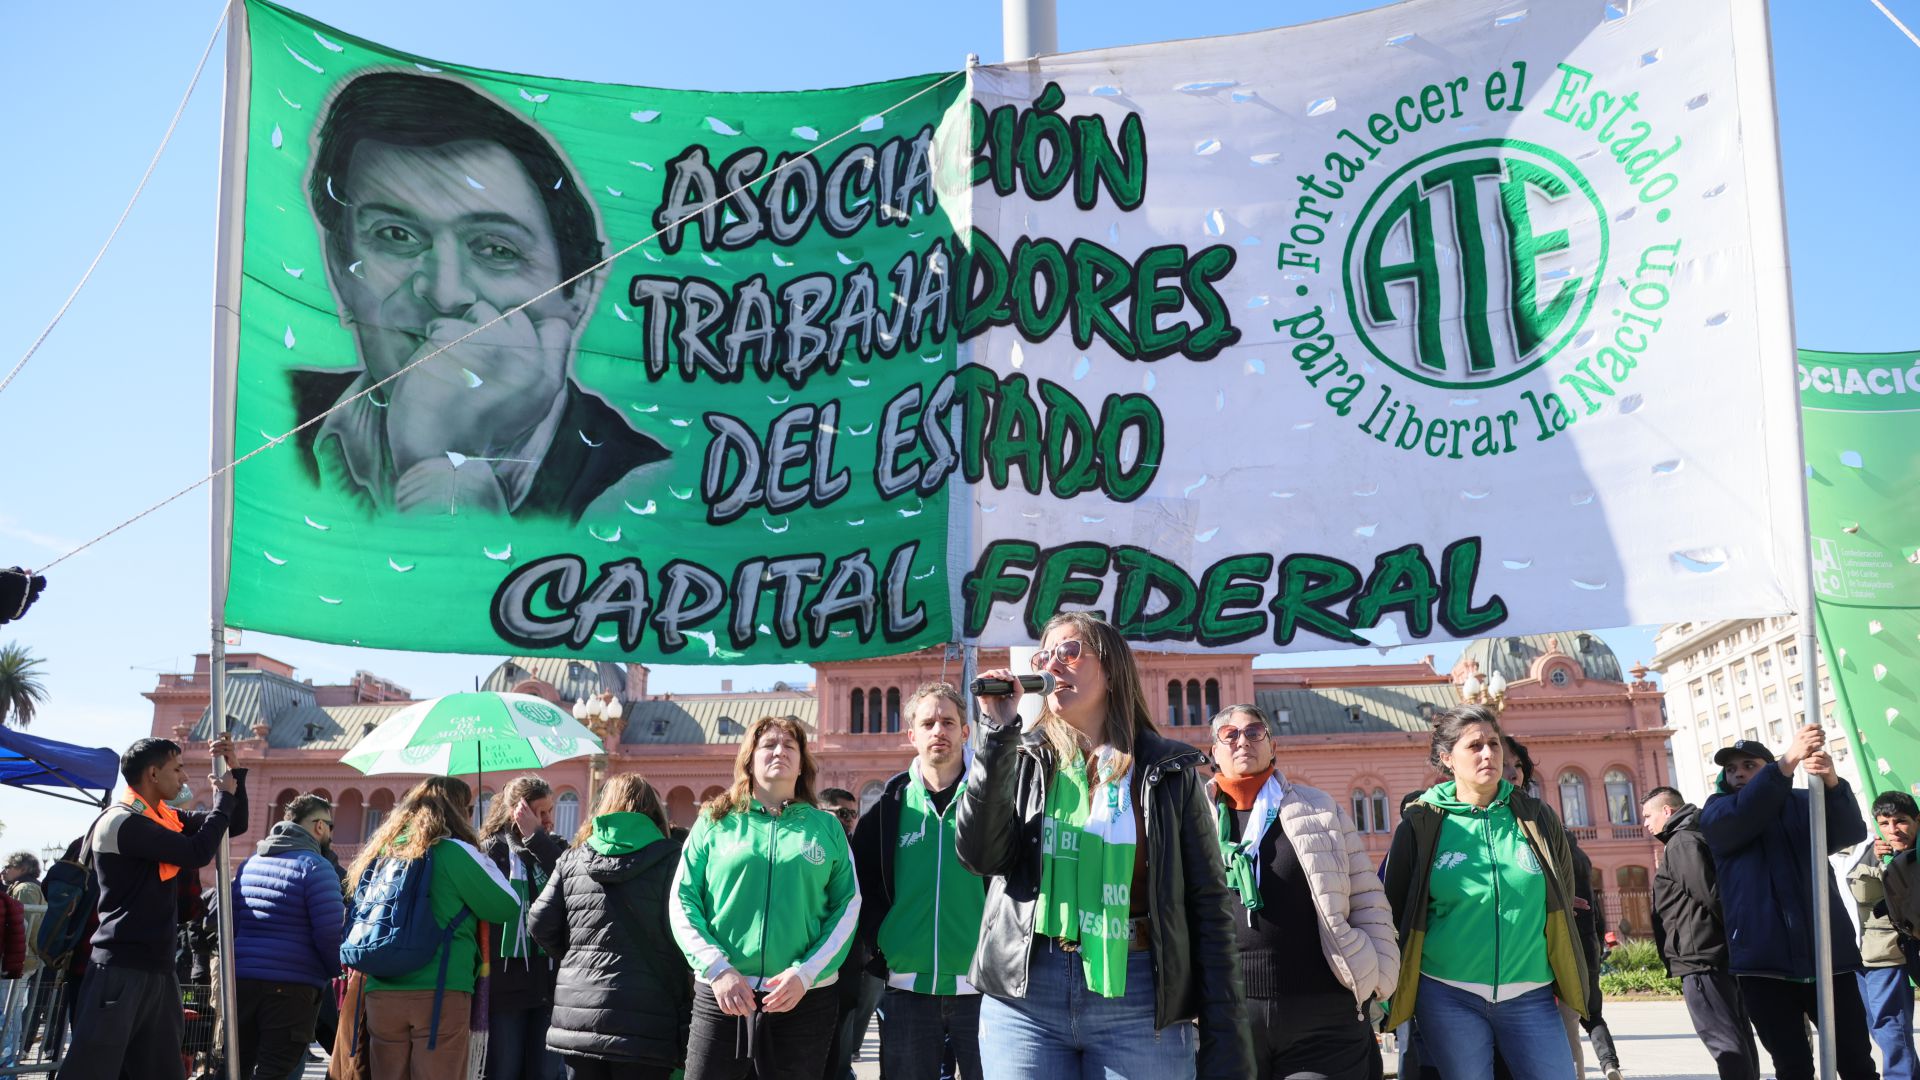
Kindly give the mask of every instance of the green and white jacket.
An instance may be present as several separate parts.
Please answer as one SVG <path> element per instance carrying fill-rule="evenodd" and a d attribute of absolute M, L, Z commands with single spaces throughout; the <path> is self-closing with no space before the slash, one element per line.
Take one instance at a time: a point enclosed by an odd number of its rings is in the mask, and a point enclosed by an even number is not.
<path fill-rule="evenodd" d="M 963 995 L 979 993 L 967 978 L 979 940 L 985 901 L 985 880 L 969 872 L 957 857 L 954 836 L 964 777 L 956 783 L 944 814 L 938 811 L 927 788 L 918 759 L 906 771 L 891 778 L 878 801 L 862 817 L 852 843 L 862 890 L 861 933 L 881 958 L 867 969 L 895 988 L 932 995 Z"/>
<path fill-rule="evenodd" d="M 835 816 L 803 803 L 789 802 L 776 818 L 755 799 L 746 807 L 716 820 L 703 811 L 684 844 L 674 879 L 670 921 L 675 939 L 699 981 L 710 982 L 729 969 L 745 976 L 754 988 L 790 969 L 796 969 L 809 989 L 834 982 L 854 940 L 861 900 L 845 833 Z"/>

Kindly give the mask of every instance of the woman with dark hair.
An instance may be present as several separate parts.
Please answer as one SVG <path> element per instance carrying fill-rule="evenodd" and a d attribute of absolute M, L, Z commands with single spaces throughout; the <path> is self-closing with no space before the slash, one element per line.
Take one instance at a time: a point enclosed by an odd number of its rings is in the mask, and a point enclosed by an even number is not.
<path fill-rule="evenodd" d="M 432 959 L 411 973 L 395 977 L 366 977 L 363 994 L 370 1074 L 373 1080 L 463 1080 L 467 1076 L 471 997 L 480 963 L 474 922 L 517 923 L 520 905 L 507 881 L 477 847 L 477 837 L 470 825 L 473 793 L 464 781 L 451 777 L 430 777 L 413 787 L 370 839 L 348 870 L 357 890 L 366 886 L 368 873 L 381 859 L 412 861 L 431 857 L 428 900 L 437 924 L 454 930 Z"/>
<path fill-rule="evenodd" d="M 1017 716 L 1018 684 L 1009 670 L 981 674 L 1013 681 L 1013 695 L 977 699 L 986 735 L 959 800 L 955 847 L 962 864 L 989 880 L 980 939 L 969 978 L 986 996 L 979 1015 L 982 1068 L 987 1079 L 1096 1075 L 1117 1078 L 1248 1077 L 1254 1072 L 1214 811 L 1197 768 L 1207 759 L 1192 747 L 1160 737 L 1153 724 L 1131 651 L 1115 627 L 1090 613 L 1069 612 L 1048 621 L 1032 666 L 1056 680 L 1033 731 L 1023 733 Z"/>
<path fill-rule="evenodd" d="M 552 833 L 554 794 L 548 782 L 535 776 L 520 776 L 512 780 L 492 801 L 479 832 L 481 849 L 507 878 L 521 904 L 521 917 L 514 923 L 490 928 L 492 946 L 485 1076 L 488 1080 L 558 1080 L 562 1070 L 558 1055 L 546 1049 L 546 1040 L 553 1007 L 555 974 L 553 961 L 530 936 L 526 914 L 534 898 L 542 893 L 566 844 Z"/>
<path fill-rule="evenodd" d="M 793 717 L 763 717 L 749 726 L 734 760 L 734 784 L 705 805 L 686 841 L 674 879 L 670 921 L 676 941 L 691 966 L 696 983 L 686 1061 L 686 1080 L 789 1077 L 817 1080 L 823 1073 L 838 1010 L 838 995 L 831 987 L 855 937 L 860 903 L 846 835 L 836 817 L 816 807 L 815 766 L 802 725 Z"/>
<path fill-rule="evenodd" d="M 1406 810 L 1389 852 L 1384 883 L 1400 934 L 1402 965 L 1386 1027 L 1395 1028 L 1410 1016 L 1417 1018 L 1424 1062 L 1449 1080 L 1485 1080 L 1493 1076 L 1496 1050 L 1516 1075 L 1533 1080 L 1572 1080 L 1573 1057 L 1554 997 L 1583 1015 L 1587 1011 L 1585 966 L 1573 920 L 1573 864 L 1567 836 L 1553 810 L 1503 777 L 1504 748 L 1496 714 L 1480 706 L 1462 705 L 1440 712 L 1433 721 L 1429 762 L 1453 777 L 1431 788 Z"/>
<path fill-rule="evenodd" d="M 560 961 L 551 1028 L 545 1033 L 546 1046 L 564 1056 L 569 1080 L 666 1080 L 683 1061 L 691 1014 L 692 979 L 673 940 L 668 917 L 680 845 L 668 837 L 669 823 L 657 791 L 638 774 L 626 773 L 608 779 L 594 813 L 557 864 L 550 884 L 534 903 L 530 921 L 535 940 Z"/>

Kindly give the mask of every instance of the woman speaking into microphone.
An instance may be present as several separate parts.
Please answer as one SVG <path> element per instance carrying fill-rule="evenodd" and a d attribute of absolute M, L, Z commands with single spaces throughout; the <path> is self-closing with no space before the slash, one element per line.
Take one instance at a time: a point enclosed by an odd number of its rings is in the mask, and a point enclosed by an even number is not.
<path fill-rule="evenodd" d="M 1211 807 L 1196 769 L 1206 758 L 1192 747 L 1160 737 L 1151 719 L 1130 649 L 1114 626 L 1089 613 L 1069 612 L 1048 621 L 1032 666 L 1055 680 L 1034 730 L 1023 733 L 1016 710 L 1021 691 L 1013 671 L 984 671 L 982 688 L 1009 691 L 977 698 L 986 735 L 959 802 L 955 852 L 968 869 L 989 879 L 982 929 L 969 980 L 983 992 L 979 1046 L 986 1079 L 1094 1075 L 1122 1078 L 1247 1077 L 1252 1067 L 1224 875 Z"/>

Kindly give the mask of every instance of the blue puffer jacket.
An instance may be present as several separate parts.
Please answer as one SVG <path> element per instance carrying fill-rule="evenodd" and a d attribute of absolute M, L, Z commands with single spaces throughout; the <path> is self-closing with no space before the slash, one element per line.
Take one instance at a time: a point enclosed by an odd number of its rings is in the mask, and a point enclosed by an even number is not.
<path fill-rule="evenodd" d="M 323 986 L 339 973 L 338 952 L 343 930 L 344 910 L 339 877 L 321 853 L 315 838 L 295 823 L 282 822 L 275 825 L 233 881 L 235 962 L 238 978 Z"/>
<path fill-rule="evenodd" d="M 1810 862 L 1809 791 L 1795 788 L 1779 767 L 1769 765 L 1737 792 L 1727 790 L 1724 781 L 1699 814 L 1700 827 L 1715 861 L 1733 974 L 1809 980 L 1815 975 Z M 1844 780 L 1826 791 L 1828 853 L 1838 853 L 1864 841 L 1869 834 L 1849 786 Z M 1843 897 L 1831 872 L 1827 876 L 1835 973 L 1861 970 L 1862 963 Z"/>

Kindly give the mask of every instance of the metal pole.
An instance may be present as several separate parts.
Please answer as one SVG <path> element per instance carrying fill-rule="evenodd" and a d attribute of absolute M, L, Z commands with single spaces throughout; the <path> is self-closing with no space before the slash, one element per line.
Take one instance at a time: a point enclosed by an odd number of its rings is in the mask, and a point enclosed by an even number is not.
<path fill-rule="evenodd" d="M 246 138 L 250 88 L 250 54 L 246 4 L 237 2 L 230 4 L 226 32 L 226 59 L 216 242 L 212 348 L 212 388 L 210 412 L 210 461 L 214 475 L 210 495 L 210 738 L 228 733 L 225 706 L 225 601 L 227 597 L 231 530 L 232 492 L 227 471 L 233 460 L 233 373 L 240 341 L 239 311 L 244 223 Z M 225 1059 L 222 1075 L 237 1080 L 239 1060 L 231 894 L 232 865 L 231 836 L 218 847 L 216 862 L 218 981 L 218 1015 Z M 216 777 L 223 773 L 223 765 L 217 758 L 212 765 Z"/>
<path fill-rule="evenodd" d="M 1023 61 L 1036 56 L 1058 52 L 1056 7 L 1055 0 L 1002 0 L 1003 20 L 1003 59 L 1007 62 Z"/>
<path fill-rule="evenodd" d="M 1742 136 L 1749 146 L 1748 191 L 1755 207 L 1775 206 L 1776 213 L 1753 216 L 1756 280 L 1760 310 L 1766 312 L 1761 329 L 1762 355 L 1768 362 L 1792 360 L 1796 343 L 1790 282 L 1790 270 L 1768 1 L 1732 5 L 1732 33 L 1743 119 L 1768 121 L 1742 124 Z M 1780 555 L 1798 554 L 1802 568 L 1797 596 L 1806 722 L 1821 723 L 1815 603 L 1816 589 L 1809 530 L 1802 421 L 1794 363 L 1784 361 L 1768 372 L 1789 395 L 1785 415 L 1769 414 L 1767 421 L 1790 427 L 1793 441 L 1792 477 L 1776 473 L 1775 480 L 1797 504 L 1795 527 L 1778 551 Z M 1830 897 L 1832 872 L 1827 853 L 1827 827 L 1824 784 L 1809 779 L 1810 868 L 1816 972 L 1819 1075 L 1825 1080 L 1835 1077 L 1834 1000 Z M 1766 274 L 1778 259 L 1779 278 Z M 1773 349 L 1784 349 L 1788 356 L 1780 357 Z"/>

